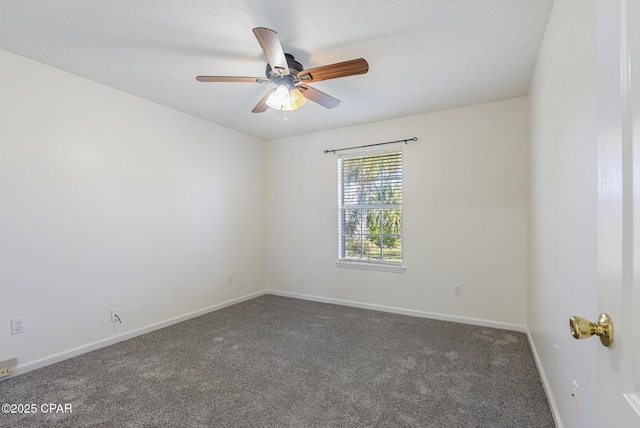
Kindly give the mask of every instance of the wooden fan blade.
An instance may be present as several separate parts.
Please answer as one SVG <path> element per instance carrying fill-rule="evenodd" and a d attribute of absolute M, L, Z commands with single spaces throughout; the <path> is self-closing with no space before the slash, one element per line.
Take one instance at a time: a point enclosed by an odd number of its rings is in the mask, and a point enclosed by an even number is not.
<path fill-rule="evenodd" d="M 254 113 L 260 113 L 266 111 L 268 108 L 268 104 L 267 106 L 266 102 L 268 98 L 275 90 L 276 89 L 271 89 L 271 90 L 267 92 L 267 93 L 254 108 L 252 111 Z"/>
<path fill-rule="evenodd" d="M 296 87 L 300 89 L 304 97 L 314 102 L 315 102 L 328 109 L 331 109 L 337 107 L 341 101 L 323 92 L 309 86 L 301 84 Z"/>
<path fill-rule="evenodd" d="M 288 75 L 290 73 L 284 52 L 277 33 L 270 29 L 262 27 L 253 28 L 253 31 L 273 71 L 280 70 L 284 75 Z"/>
<path fill-rule="evenodd" d="M 259 77 L 252 77 L 230 76 L 197 76 L 196 79 L 201 82 L 236 82 L 259 83 L 266 83 L 271 81 L 265 78 Z"/>
<path fill-rule="evenodd" d="M 354 75 L 365 74 L 368 72 L 369 68 L 367 61 L 362 58 L 342 62 L 328 65 L 302 71 L 298 73 L 298 78 L 305 82 L 312 82 L 350 76 Z"/>

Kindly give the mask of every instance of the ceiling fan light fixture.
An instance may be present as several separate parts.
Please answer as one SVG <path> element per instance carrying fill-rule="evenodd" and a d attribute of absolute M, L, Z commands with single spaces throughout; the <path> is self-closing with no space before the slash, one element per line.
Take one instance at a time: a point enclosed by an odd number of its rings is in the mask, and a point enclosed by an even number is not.
<path fill-rule="evenodd" d="M 290 97 L 290 104 L 293 110 L 297 109 L 301 107 L 305 104 L 307 100 L 302 93 L 297 87 L 292 88 L 289 93 Z"/>
<path fill-rule="evenodd" d="M 285 107 L 290 105 L 290 96 L 289 89 L 287 85 L 279 85 L 274 92 L 270 95 L 266 101 L 266 103 L 268 106 L 277 110 L 283 110 Z"/>
<path fill-rule="evenodd" d="M 279 111 L 292 111 L 296 110 L 305 104 L 307 100 L 303 95 L 301 90 L 295 87 L 290 89 L 288 85 L 280 84 L 276 89 L 266 100 L 266 104 L 270 107 Z"/>

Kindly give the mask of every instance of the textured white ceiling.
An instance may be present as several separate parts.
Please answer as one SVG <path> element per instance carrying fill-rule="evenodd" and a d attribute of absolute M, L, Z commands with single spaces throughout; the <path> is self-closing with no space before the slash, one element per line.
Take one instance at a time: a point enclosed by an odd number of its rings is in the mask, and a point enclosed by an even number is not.
<path fill-rule="evenodd" d="M 214 0 L 1 0 L 0 5 L 0 44 L 1 48 L 265 140 L 526 95 L 553 0 Z M 259 25 L 277 31 L 285 51 L 292 54 L 307 68 L 363 57 L 369 62 L 369 74 L 319 82 L 310 85 L 342 100 L 337 108 L 330 111 L 310 101 L 283 121 L 283 115 L 271 109 L 257 115 L 250 111 L 272 85 L 248 83 L 202 83 L 195 80 L 196 75 L 264 76 L 266 60 L 251 30 Z"/>

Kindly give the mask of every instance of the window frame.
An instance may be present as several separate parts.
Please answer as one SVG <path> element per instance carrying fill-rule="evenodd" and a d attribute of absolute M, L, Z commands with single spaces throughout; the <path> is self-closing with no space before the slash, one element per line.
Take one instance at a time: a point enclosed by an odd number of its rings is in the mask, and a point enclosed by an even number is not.
<path fill-rule="evenodd" d="M 338 257 L 335 265 L 340 268 L 369 270 L 401 273 L 405 272 L 403 243 L 404 235 L 403 213 L 404 205 L 404 155 L 402 147 L 396 147 L 383 150 L 343 154 L 338 157 L 338 190 L 337 194 L 338 200 L 337 208 L 338 218 L 338 228 L 337 232 L 338 244 Z M 391 234 L 394 236 L 399 236 L 401 242 L 400 253 L 400 261 L 370 260 L 362 259 L 362 251 L 360 259 L 354 259 L 340 258 L 345 255 L 344 242 L 345 235 L 344 230 L 343 212 L 350 209 L 358 210 L 377 209 L 399 209 L 401 218 L 400 234 Z M 401 200 L 399 204 L 368 204 L 347 206 L 343 204 L 343 195 L 344 195 L 342 162 L 346 159 L 356 159 L 383 155 L 393 153 L 399 153 L 401 162 L 400 175 Z M 385 234 L 383 234 L 382 227 L 379 234 L 380 239 L 384 239 Z M 363 237 L 365 236 L 362 232 L 359 236 Z"/>

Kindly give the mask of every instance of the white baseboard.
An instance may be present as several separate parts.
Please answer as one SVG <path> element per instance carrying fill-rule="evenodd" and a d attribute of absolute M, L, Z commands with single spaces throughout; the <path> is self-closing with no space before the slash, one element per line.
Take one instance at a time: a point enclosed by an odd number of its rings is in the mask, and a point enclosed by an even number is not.
<path fill-rule="evenodd" d="M 458 316 L 408 309 L 380 305 L 353 301 L 316 296 L 269 289 L 265 292 L 269 294 L 319 302 L 372 310 L 412 316 L 467 324 L 527 333 L 527 326 L 489 320 Z"/>
<path fill-rule="evenodd" d="M 1 381 L 71 358 L 120 342 L 191 319 L 212 312 L 264 295 L 266 291 L 260 291 L 248 295 L 233 299 L 195 311 L 152 324 L 148 326 L 123 333 L 115 336 L 100 340 L 65 351 L 23 364 L 17 365 L 14 372 L 10 375 L 2 378 Z"/>
<path fill-rule="evenodd" d="M 526 332 L 530 346 L 538 372 L 539 372 L 543 385 L 551 410 L 552 415 L 556 426 L 556 428 L 563 428 L 563 426 L 557 406 L 555 401 L 553 395 L 551 388 L 544 370 L 538 353 L 534 342 L 530 332 L 528 328 Z"/>

